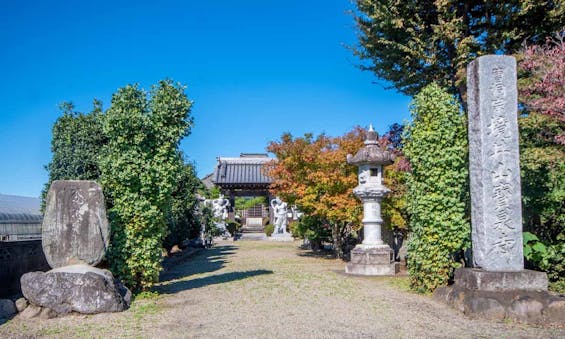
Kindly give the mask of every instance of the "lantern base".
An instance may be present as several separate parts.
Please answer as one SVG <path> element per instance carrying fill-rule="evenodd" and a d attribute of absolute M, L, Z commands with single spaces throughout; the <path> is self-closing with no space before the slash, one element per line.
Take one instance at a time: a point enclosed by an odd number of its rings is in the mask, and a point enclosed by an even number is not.
<path fill-rule="evenodd" d="M 399 272 L 399 263 L 394 262 L 394 251 L 387 245 L 372 246 L 358 245 L 351 252 L 351 261 L 346 264 L 345 272 L 348 274 L 370 276 L 379 276 L 394 275 Z"/>

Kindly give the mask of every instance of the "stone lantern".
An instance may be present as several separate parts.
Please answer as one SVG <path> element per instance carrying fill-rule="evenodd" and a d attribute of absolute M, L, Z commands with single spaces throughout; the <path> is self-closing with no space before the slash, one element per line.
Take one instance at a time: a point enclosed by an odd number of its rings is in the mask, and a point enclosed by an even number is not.
<path fill-rule="evenodd" d="M 347 157 L 348 163 L 359 167 L 358 173 L 359 185 L 352 191 L 363 203 L 363 214 L 364 238 L 361 244 L 357 245 L 351 252 L 351 260 L 346 266 L 346 273 L 350 274 L 374 276 L 383 275 L 395 275 L 398 271 L 398 264 L 394 262 L 393 251 L 388 244 L 384 243 L 381 236 L 381 226 L 383 222 L 381 215 L 381 202 L 383 198 L 390 190 L 382 184 L 383 174 L 383 165 L 392 164 L 394 156 L 388 151 L 381 149 L 377 142 L 378 136 L 371 125 L 368 131 L 364 146 L 353 157 L 350 153 Z"/>

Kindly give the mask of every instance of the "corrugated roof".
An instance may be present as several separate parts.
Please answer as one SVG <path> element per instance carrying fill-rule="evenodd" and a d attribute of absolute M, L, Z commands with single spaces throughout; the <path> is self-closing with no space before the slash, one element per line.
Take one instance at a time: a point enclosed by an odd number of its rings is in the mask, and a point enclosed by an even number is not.
<path fill-rule="evenodd" d="M 18 223 L 41 222 L 42 218 L 42 215 L 40 211 L 41 199 L 37 198 L 0 194 L 0 223 Z"/>
<path fill-rule="evenodd" d="M 258 185 L 256 184 L 268 185 L 273 181 L 268 176 L 264 175 L 262 169 L 265 164 L 274 159 L 266 157 L 243 157 L 237 158 L 223 157 L 219 157 L 212 181 L 218 185 Z"/>

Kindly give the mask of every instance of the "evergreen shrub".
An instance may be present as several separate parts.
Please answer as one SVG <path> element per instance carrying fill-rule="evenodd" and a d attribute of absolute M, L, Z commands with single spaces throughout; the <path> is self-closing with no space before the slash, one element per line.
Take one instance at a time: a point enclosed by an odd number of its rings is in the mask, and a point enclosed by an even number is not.
<path fill-rule="evenodd" d="M 269 237 L 273 234 L 274 230 L 274 225 L 270 224 L 267 224 L 264 229 L 266 235 Z"/>
<path fill-rule="evenodd" d="M 453 259 L 470 245 L 470 224 L 466 214 L 468 205 L 468 176 L 466 122 L 459 106 L 452 96 L 435 84 L 431 84 L 424 88 L 415 98 L 411 105 L 412 123 L 408 125 L 404 135 L 404 152 L 410 162 L 411 170 L 407 177 L 407 207 L 409 215 L 409 229 L 411 233 L 408 244 L 408 267 L 412 289 L 422 293 L 431 292 L 442 285 L 446 285 L 455 268 L 461 265 Z"/>
<path fill-rule="evenodd" d="M 183 87 L 170 81 L 161 81 L 149 94 L 135 86 L 128 86 L 119 90 L 113 95 L 110 109 L 106 113 L 102 129 L 109 140 L 102 151 L 101 167 L 101 181 L 111 207 L 108 212 L 111 229 L 111 244 L 108 254 L 111 270 L 117 277 L 135 292 L 146 290 L 158 281 L 161 266 L 163 242 L 168 233 L 167 218 L 171 211 L 173 193 L 177 185 L 178 175 L 183 169 L 183 165 L 179 158 L 178 146 L 180 141 L 188 132 L 192 121 L 189 118 L 191 103 L 186 96 Z"/>

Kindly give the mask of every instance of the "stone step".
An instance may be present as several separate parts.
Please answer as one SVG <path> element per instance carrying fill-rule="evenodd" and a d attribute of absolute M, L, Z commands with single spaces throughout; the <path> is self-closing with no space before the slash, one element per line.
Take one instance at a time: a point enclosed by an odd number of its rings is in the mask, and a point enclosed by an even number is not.
<path fill-rule="evenodd" d="M 264 228 L 260 227 L 243 227 L 241 230 L 242 233 L 264 233 Z"/>
<path fill-rule="evenodd" d="M 265 233 L 261 232 L 262 233 L 242 233 L 240 237 L 239 236 L 238 240 L 260 241 L 267 240 L 267 235 L 266 237 Z"/>

